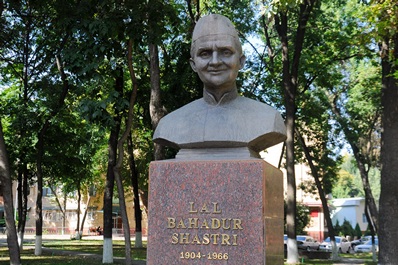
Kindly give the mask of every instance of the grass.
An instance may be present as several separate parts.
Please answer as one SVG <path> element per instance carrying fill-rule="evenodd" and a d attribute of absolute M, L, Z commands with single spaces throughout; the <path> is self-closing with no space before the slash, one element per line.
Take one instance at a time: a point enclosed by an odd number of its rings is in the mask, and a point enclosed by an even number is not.
<path fill-rule="evenodd" d="M 73 251 L 89 253 L 95 254 L 102 255 L 103 251 L 102 245 L 104 241 L 100 240 L 59 240 L 55 241 L 53 240 L 51 241 L 47 241 L 43 243 L 44 247 L 53 249 Z M 120 241 L 114 240 L 113 243 L 113 253 L 114 257 L 125 257 L 125 246 L 124 241 Z M 132 255 L 133 259 L 144 260 L 146 259 L 146 242 L 143 242 L 144 248 L 138 249 L 132 248 Z M 134 246 L 134 241 L 132 241 L 132 246 Z"/>
<path fill-rule="evenodd" d="M 37 265 L 64 265 L 68 264 L 83 265 L 96 265 L 102 263 L 102 253 L 103 249 L 102 247 L 103 241 L 99 240 L 45 240 L 43 243 L 43 252 L 41 256 L 34 255 L 34 243 L 24 243 L 24 249 L 21 254 L 21 258 L 22 264 Z M 119 241 L 113 240 L 113 253 L 114 257 L 124 257 L 125 250 L 124 245 L 124 241 Z M 133 260 L 146 260 L 146 242 L 144 242 L 144 248 L 137 249 L 135 248 L 132 249 L 132 256 Z M 9 264 L 9 257 L 8 248 L 1 246 L 0 249 L 0 265 Z M 81 253 L 87 253 L 87 255 L 60 254 L 57 250 L 68 251 L 73 251 Z M 90 256 L 90 254 L 96 254 L 100 256 Z M 114 264 L 121 264 L 114 261 Z M 134 246 L 134 242 L 132 242 L 132 246 Z"/>
<path fill-rule="evenodd" d="M 94 265 L 101 264 L 98 259 L 94 259 L 86 258 L 78 256 L 70 256 L 66 257 L 62 255 L 47 255 L 45 254 L 41 256 L 35 256 L 33 250 L 28 251 L 24 251 L 21 255 L 21 260 L 22 264 L 37 265 L 64 265 L 68 264 L 81 265 Z M 3 257 L 4 255 L 3 247 L 0 251 L 2 257 L 0 259 L 0 264 L 5 265 L 9 263 L 8 253 L 6 254 L 7 258 Z"/>
<path fill-rule="evenodd" d="M 46 240 L 42 242 L 45 248 L 41 256 L 34 256 L 34 244 L 30 243 L 24 243 L 25 249 L 21 254 L 21 259 L 23 264 L 36 265 L 64 265 L 68 264 L 81 265 L 96 265 L 102 263 L 102 240 Z M 341 254 L 341 258 L 350 258 L 361 259 L 365 265 L 377 265 L 377 262 L 372 262 L 372 255 L 368 253 L 358 253 L 356 254 Z M 124 241 L 113 240 L 113 251 L 114 257 L 124 257 Z M 133 260 L 146 260 L 146 242 L 144 242 L 144 248 L 138 249 L 132 248 L 132 254 Z M 0 246 L 0 265 L 9 264 L 9 257 L 8 248 L 5 246 Z M 302 264 L 315 265 L 328 264 L 332 264 L 331 260 L 304 259 L 299 261 Z M 73 251 L 81 253 L 87 253 L 87 255 L 80 255 L 64 253 L 62 255 L 58 252 L 59 250 L 66 251 Z M 97 256 L 90 256 L 90 254 L 97 254 Z M 121 264 L 115 260 L 115 264 Z M 134 247 L 134 242 L 131 243 Z"/>
<path fill-rule="evenodd" d="M 362 264 L 369 265 L 377 265 L 377 262 L 373 262 L 372 259 L 372 254 L 368 253 L 357 253 L 353 254 L 339 254 L 340 257 L 344 259 L 358 259 L 362 260 Z M 329 264 L 336 264 L 340 263 L 338 261 L 334 262 L 330 261 L 331 260 L 313 259 L 300 259 L 300 264 L 314 265 Z M 343 261 L 341 263 L 347 264 L 347 262 Z"/>

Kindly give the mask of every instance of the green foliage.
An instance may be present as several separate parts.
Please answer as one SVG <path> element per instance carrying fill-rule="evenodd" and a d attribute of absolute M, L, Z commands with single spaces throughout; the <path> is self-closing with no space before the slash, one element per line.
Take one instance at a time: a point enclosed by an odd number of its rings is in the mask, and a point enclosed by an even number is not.
<path fill-rule="evenodd" d="M 354 235 L 354 236 L 358 238 L 358 239 L 362 237 L 362 232 L 360 228 L 358 223 L 357 223 L 354 229 L 355 230 Z"/>
<path fill-rule="evenodd" d="M 389 0 L 381 1 L 377 0 L 373 0 L 368 2 L 369 3 L 365 18 L 368 22 L 372 23 L 375 27 L 374 27 L 372 32 L 378 40 L 391 37 L 395 35 L 398 30 L 398 8 L 394 0 Z"/>
<path fill-rule="evenodd" d="M 338 177 L 338 180 L 333 188 L 332 192 L 333 198 L 346 198 L 357 197 L 363 194 L 362 189 L 354 184 L 354 176 L 352 175 L 348 172 L 344 170 L 340 170 Z"/>
<path fill-rule="evenodd" d="M 310 216 L 308 207 L 305 205 L 301 203 L 297 203 L 296 205 L 297 209 L 296 220 L 297 223 L 296 228 L 296 234 L 301 235 L 305 235 L 306 233 L 305 229 L 309 224 L 310 220 Z M 287 205 L 285 200 L 284 205 L 284 230 L 286 234 L 286 209 Z"/>
<path fill-rule="evenodd" d="M 356 232 L 352 226 L 350 222 L 344 219 L 344 221 L 342 225 L 340 225 L 338 220 L 337 219 L 335 226 L 334 224 L 335 234 L 344 237 L 349 236 L 353 236 L 357 233 Z"/>
<path fill-rule="evenodd" d="M 364 197 L 363 185 L 356 162 L 353 156 L 349 155 L 345 155 L 341 166 L 341 170 L 339 174 L 338 181 L 333 189 L 332 193 L 334 198 Z M 380 170 L 373 167 L 369 169 L 369 180 L 373 196 L 375 197 L 376 202 L 378 202 L 380 195 Z"/>
<path fill-rule="evenodd" d="M 279 12 L 288 14 L 289 60 L 293 60 L 294 44 L 297 38 L 297 21 L 301 0 L 252 1 L 214 1 L 132 1 L 122 2 L 113 0 L 97 1 L 57 1 L 31 2 L 5 1 L 6 8 L 1 17 L 0 46 L 0 114 L 4 127 L 6 140 L 14 173 L 25 166 L 30 169 L 30 176 L 35 176 L 37 134 L 45 121 L 55 112 L 60 113 L 50 120 L 50 128 L 45 138 L 44 171 L 46 179 L 63 184 L 66 190 L 74 190 L 80 183 L 102 185 L 99 179 L 106 172 L 109 131 L 115 126 L 117 115 L 126 116 L 132 85 L 127 66 L 127 44 L 130 39 L 133 43 L 133 64 L 138 84 L 137 102 L 134 108 L 133 141 L 135 158 L 140 175 L 140 188 L 145 191 L 148 183 L 148 164 L 153 159 L 152 140 L 153 131 L 148 108 L 151 88 L 148 43 L 155 43 L 159 48 L 162 103 L 169 112 L 201 96 L 203 86 L 189 65 L 190 36 L 196 17 L 211 13 L 220 13 L 232 18 L 245 44 L 251 43 L 256 49 L 246 49 L 248 61 L 239 78 L 241 94 L 271 104 L 284 114 L 281 47 L 272 19 Z M 378 39 L 397 31 L 397 7 L 394 1 L 370 1 L 369 5 L 356 1 L 327 0 L 315 2 L 306 30 L 297 82 L 296 125 L 308 144 L 325 192 L 332 192 L 335 197 L 363 196 L 362 186 L 356 165 L 345 160 L 339 172 L 340 150 L 344 141 L 342 131 L 345 127 L 349 133 L 345 137 L 357 144 L 368 169 L 373 192 L 377 199 L 380 193 L 379 153 L 381 129 L 380 118 L 381 67 L 373 55 Z M 61 58 L 70 90 L 62 108 L 59 99 L 63 84 L 55 59 L 55 54 Z M 302 232 L 308 221 L 305 207 L 299 207 L 298 234 Z M 123 91 L 115 91 L 115 81 L 122 69 Z M 341 110 L 341 119 L 334 116 L 331 105 L 334 101 Z M 296 148 L 296 162 L 305 163 L 301 148 Z M 307 192 L 316 192 L 313 185 L 302 185 Z M 188 3 L 199 4 L 199 14 L 194 6 L 187 7 Z M 176 151 L 167 149 L 167 157 L 172 157 Z M 126 162 L 123 176 L 130 175 Z"/>

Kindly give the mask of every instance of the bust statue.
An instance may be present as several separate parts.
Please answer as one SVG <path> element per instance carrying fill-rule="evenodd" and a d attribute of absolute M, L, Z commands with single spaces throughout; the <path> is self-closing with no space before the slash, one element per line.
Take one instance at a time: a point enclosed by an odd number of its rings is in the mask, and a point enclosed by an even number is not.
<path fill-rule="evenodd" d="M 172 147 L 180 150 L 176 158 L 182 159 L 197 158 L 238 157 L 236 158 L 257 157 L 259 152 L 269 147 L 284 141 L 286 137 L 286 128 L 280 113 L 266 104 L 247 98 L 238 95 L 236 80 L 239 70 L 243 67 L 245 60 L 237 31 L 229 19 L 221 15 L 212 14 L 199 19 L 195 27 L 191 47 L 191 56 L 190 63 L 192 68 L 198 75 L 204 84 L 203 97 L 188 104 L 170 113 L 161 119 L 154 133 L 154 141 L 159 144 Z"/>

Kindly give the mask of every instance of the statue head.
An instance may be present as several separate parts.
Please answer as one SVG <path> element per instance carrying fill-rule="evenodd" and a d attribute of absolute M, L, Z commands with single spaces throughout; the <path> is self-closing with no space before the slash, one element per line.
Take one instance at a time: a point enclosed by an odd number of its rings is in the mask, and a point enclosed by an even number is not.
<path fill-rule="evenodd" d="M 242 53 L 242 48 L 238 33 L 235 28 L 231 21 L 226 17 L 221 15 L 215 14 L 210 14 L 199 19 L 196 24 L 193 33 L 191 47 L 191 56 L 193 59 L 193 52 L 195 48 L 196 41 L 201 38 L 205 37 L 209 37 L 211 36 L 219 38 L 223 36 L 225 37 L 229 36 L 235 43 L 235 45 L 241 55 Z"/>
<path fill-rule="evenodd" d="M 242 52 L 242 48 L 237 31 L 229 19 L 221 15 L 212 14 L 199 19 L 195 27 L 191 47 L 191 57 L 190 61 L 192 69 L 197 72 L 204 85 L 205 90 L 214 95 L 217 100 L 224 94 L 236 88 L 236 79 L 238 72 L 243 66 L 245 61 L 245 57 Z"/>

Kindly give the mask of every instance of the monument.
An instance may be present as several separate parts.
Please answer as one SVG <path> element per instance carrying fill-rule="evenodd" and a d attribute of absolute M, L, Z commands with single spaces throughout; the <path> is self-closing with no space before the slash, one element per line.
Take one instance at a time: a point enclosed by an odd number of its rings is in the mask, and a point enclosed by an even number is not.
<path fill-rule="evenodd" d="M 160 122 L 154 134 L 154 141 L 162 145 L 170 146 L 179 150 L 175 159 L 152 162 L 150 166 L 148 234 L 147 265 L 187 264 L 237 264 L 272 265 L 283 264 L 283 177 L 280 171 L 259 158 L 259 152 L 286 139 L 285 126 L 281 115 L 270 106 L 238 95 L 236 80 L 239 70 L 243 67 L 245 60 L 237 32 L 230 20 L 223 16 L 213 14 L 201 18 L 196 24 L 192 38 L 190 63 L 193 70 L 198 74 L 204 85 L 203 97 L 165 116 Z"/>

